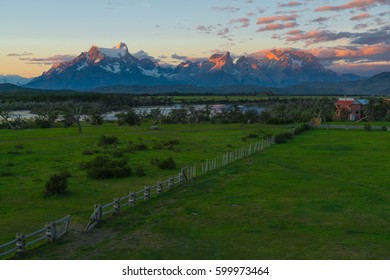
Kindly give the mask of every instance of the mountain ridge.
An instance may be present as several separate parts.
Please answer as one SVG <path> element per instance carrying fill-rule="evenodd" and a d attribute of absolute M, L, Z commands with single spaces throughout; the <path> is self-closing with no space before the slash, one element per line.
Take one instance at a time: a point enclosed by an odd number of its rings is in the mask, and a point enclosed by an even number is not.
<path fill-rule="evenodd" d="M 122 42 L 112 48 L 104 48 L 92 46 L 89 51 L 83 52 L 73 60 L 55 65 L 51 69 L 29 82 L 27 86 L 32 88 L 62 90 L 91 90 L 102 87 L 119 86 L 154 86 L 183 85 L 204 87 L 239 86 L 259 86 L 276 87 L 297 85 L 304 82 L 337 82 L 349 80 L 348 76 L 339 75 L 335 72 L 326 69 L 314 55 L 296 50 L 271 50 L 262 58 L 257 58 L 246 56 L 241 57 L 234 62 L 230 52 L 212 54 L 207 60 L 190 60 L 183 62 L 172 68 L 161 67 L 158 63 L 147 58 L 139 59 L 129 53 L 127 45 Z"/>

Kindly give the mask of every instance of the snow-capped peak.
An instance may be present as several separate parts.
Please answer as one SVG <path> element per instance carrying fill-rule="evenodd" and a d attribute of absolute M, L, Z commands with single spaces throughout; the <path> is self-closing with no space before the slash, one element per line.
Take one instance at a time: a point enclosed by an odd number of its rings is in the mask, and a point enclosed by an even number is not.
<path fill-rule="evenodd" d="M 126 56 L 128 53 L 128 49 L 126 44 L 122 42 L 111 48 L 98 48 L 98 49 L 104 56 L 114 58 L 118 58 Z"/>

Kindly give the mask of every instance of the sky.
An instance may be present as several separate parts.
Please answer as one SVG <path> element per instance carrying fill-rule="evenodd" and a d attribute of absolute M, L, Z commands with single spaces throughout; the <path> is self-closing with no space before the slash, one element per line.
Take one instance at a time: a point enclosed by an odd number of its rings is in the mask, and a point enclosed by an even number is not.
<path fill-rule="evenodd" d="M 294 1 L 218 0 L 65 0 L 0 0 L 0 74 L 15 74 L 27 77 L 35 77 L 50 69 L 53 64 L 69 60 L 89 49 L 93 45 L 101 47 L 111 47 L 123 42 L 127 44 L 130 53 L 140 57 L 149 57 L 163 65 L 170 64 L 175 65 L 185 60 L 191 59 L 206 58 L 217 52 L 230 51 L 234 57 L 249 55 L 260 57 L 269 49 L 298 49 L 309 52 L 318 57 L 326 68 L 342 73 L 354 73 L 367 76 L 390 70 L 390 0 L 298 0 Z"/>

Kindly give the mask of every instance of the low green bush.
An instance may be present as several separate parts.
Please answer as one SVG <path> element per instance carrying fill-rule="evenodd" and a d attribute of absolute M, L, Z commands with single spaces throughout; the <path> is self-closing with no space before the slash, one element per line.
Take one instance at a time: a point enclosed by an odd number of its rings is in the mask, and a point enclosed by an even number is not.
<path fill-rule="evenodd" d="M 114 159 L 107 156 L 97 156 L 96 158 L 88 162 L 82 163 L 81 167 L 87 171 L 87 176 L 91 178 L 99 179 L 116 178 L 131 176 L 131 169 L 128 165 L 128 158 Z"/>
<path fill-rule="evenodd" d="M 151 163 L 161 169 L 174 169 L 176 168 L 176 164 L 174 160 L 170 155 L 168 158 L 163 160 L 157 159 L 151 159 Z"/>
<path fill-rule="evenodd" d="M 44 196 L 47 197 L 62 194 L 65 192 L 68 186 L 68 178 L 70 177 L 70 173 L 66 171 L 64 172 L 60 172 L 62 173 L 52 175 L 49 179 L 50 180 L 45 183 L 45 187 Z"/>
<path fill-rule="evenodd" d="M 98 145 L 100 146 L 104 146 L 115 145 L 119 143 L 119 141 L 117 137 L 115 136 L 109 136 L 101 135 L 100 139 L 99 137 Z"/>

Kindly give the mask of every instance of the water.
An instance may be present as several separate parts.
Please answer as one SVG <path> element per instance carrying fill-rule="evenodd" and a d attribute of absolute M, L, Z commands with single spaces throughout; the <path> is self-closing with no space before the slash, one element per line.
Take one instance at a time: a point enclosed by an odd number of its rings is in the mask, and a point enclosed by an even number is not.
<path fill-rule="evenodd" d="M 167 106 L 145 106 L 135 107 L 134 109 L 138 114 L 146 115 L 150 113 L 154 109 L 160 109 L 163 116 L 167 116 L 172 110 L 186 108 L 186 105 L 178 104 Z M 10 112 L 12 119 L 19 118 L 25 119 L 29 119 L 39 116 L 36 114 L 30 112 L 32 111 L 24 110 L 19 110 L 15 111 Z M 229 104 L 213 104 L 209 105 L 212 113 L 215 114 L 219 114 L 233 106 Z M 259 113 L 264 111 L 264 107 L 239 105 L 238 107 L 240 111 L 244 112 L 248 110 L 254 110 Z M 115 115 L 125 111 L 114 111 L 106 113 L 104 120 L 109 121 L 116 121 L 117 119 Z M 196 109 L 203 109 L 208 105 L 202 104 L 200 105 L 191 105 Z M 81 118 L 86 117 L 85 115 Z"/>

